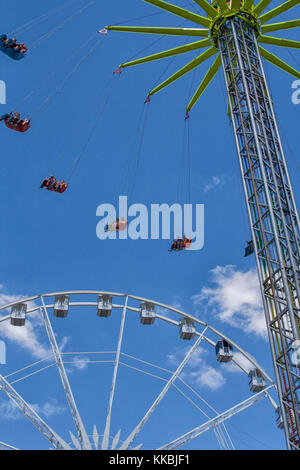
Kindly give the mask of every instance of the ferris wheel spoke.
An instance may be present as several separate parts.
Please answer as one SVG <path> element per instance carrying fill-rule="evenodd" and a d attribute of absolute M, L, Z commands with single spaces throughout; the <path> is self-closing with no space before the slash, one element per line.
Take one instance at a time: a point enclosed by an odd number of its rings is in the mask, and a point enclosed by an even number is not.
<path fill-rule="evenodd" d="M 106 422 L 102 444 L 102 450 L 107 450 L 109 441 L 110 430 L 111 420 L 112 406 L 114 397 L 116 382 L 118 371 L 120 360 L 121 347 L 122 343 L 124 328 L 127 308 L 128 300 L 128 295 L 126 298 L 122 314 L 121 322 L 115 360 L 112 383 L 111 388 L 109 401 L 107 415 Z"/>
<path fill-rule="evenodd" d="M 92 436 L 95 448 L 95 450 L 98 450 L 99 440 L 99 436 L 98 431 L 96 426 L 95 424 L 93 430 L 93 434 Z"/>
<path fill-rule="evenodd" d="M 150 417 L 158 405 L 167 393 L 178 377 L 189 360 L 192 355 L 198 347 L 200 343 L 203 339 L 205 333 L 208 327 L 206 327 L 200 335 L 192 347 L 188 352 L 178 367 L 161 392 L 155 400 L 142 419 L 131 433 L 123 443 L 120 448 L 120 450 L 126 450 L 130 445 L 136 437 Z"/>
<path fill-rule="evenodd" d="M 112 443 L 111 450 L 115 450 L 116 447 L 119 442 L 121 433 L 121 428 L 114 437 Z"/>
<path fill-rule="evenodd" d="M 220 446 L 224 449 L 229 448 L 226 437 L 223 432 L 220 425 L 216 425 L 215 429 L 213 430 L 217 440 L 218 441 Z M 211 417 L 206 413 L 190 398 L 178 387 L 174 384 L 173 383 L 173 387 L 189 402 L 202 414 L 208 419 Z"/>
<path fill-rule="evenodd" d="M 20 450 L 18 449 L 17 448 L 10 445 L 2 442 L 0 440 L 0 450 Z"/>
<path fill-rule="evenodd" d="M 207 431 L 214 428 L 222 423 L 232 417 L 256 403 L 267 396 L 266 391 L 272 388 L 275 385 L 270 385 L 269 387 L 242 402 L 241 402 L 228 410 L 206 422 L 163 446 L 156 450 L 169 450 L 174 449 L 197 437 Z"/>
<path fill-rule="evenodd" d="M 74 446 L 77 450 L 81 450 L 81 444 L 78 439 L 74 436 L 72 432 L 70 430 L 70 436 Z"/>
<path fill-rule="evenodd" d="M 66 396 L 77 432 L 82 449 L 87 450 L 91 450 L 91 444 L 76 405 L 75 401 L 61 356 L 51 324 L 44 301 L 43 297 L 41 295 L 42 306 L 43 306 L 40 310 L 44 323 L 48 337 L 54 356 L 59 373 Z"/>
<path fill-rule="evenodd" d="M 41 433 L 45 437 L 51 442 L 55 449 L 71 450 L 71 447 L 54 431 L 51 428 L 47 423 L 43 421 L 39 415 L 33 409 L 17 392 L 6 380 L 1 374 L 0 376 L 0 388 L 8 397 L 18 408 L 34 425 Z"/>

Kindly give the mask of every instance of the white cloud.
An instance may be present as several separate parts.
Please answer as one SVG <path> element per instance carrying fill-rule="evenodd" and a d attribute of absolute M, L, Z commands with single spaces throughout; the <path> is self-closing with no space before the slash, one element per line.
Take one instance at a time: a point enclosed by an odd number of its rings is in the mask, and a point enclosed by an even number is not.
<path fill-rule="evenodd" d="M 204 188 L 204 192 L 206 193 L 212 190 L 221 184 L 222 184 L 222 182 L 221 178 L 214 176 L 211 181 L 211 182 L 205 185 Z"/>
<path fill-rule="evenodd" d="M 202 385 L 206 386 L 212 390 L 216 390 L 222 387 L 226 382 L 226 380 L 220 371 L 206 364 L 196 371 L 191 372 L 190 376 L 198 385 Z"/>
<path fill-rule="evenodd" d="M 65 412 L 66 408 L 58 405 L 57 401 L 55 399 L 51 399 L 43 405 L 31 404 L 30 405 L 37 414 L 42 415 L 48 418 L 59 415 Z M 0 401 L 0 419 L 14 420 L 15 421 L 24 418 L 24 416 L 19 409 L 10 399 Z"/>
<path fill-rule="evenodd" d="M 66 365 L 66 371 L 69 373 L 71 373 L 75 371 L 80 371 L 84 370 L 88 367 L 88 363 L 85 361 L 90 361 L 90 358 L 86 356 L 75 356 L 69 361 L 65 356 L 65 361 L 69 362 Z"/>
<path fill-rule="evenodd" d="M 218 266 L 211 271 L 213 287 L 204 287 L 199 294 L 192 297 L 195 307 L 203 307 L 219 318 L 223 322 L 235 327 L 239 328 L 248 333 L 255 334 L 265 339 L 267 338 L 267 332 L 257 273 L 254 269 L 244 272 L 239 270 L 234 266 L 229 265 L 225 266 Z"/>
<path fill-rule="evenodd" d="M 36 311 L 29 314 L 26 319 L 25 326 L 19 327 L 11 326 L 10 321 L 0 322 L 0 336 L 2 339 L 10 341 L 14 343 L 19 347 L 23 348 L 29 352 L 34 357 L 38 359 L 44 358 L 52 355 L 52 351 L 47 339 L 43 322 L 39 310 Z M 0 292 L 0 304 L 1 306 L 24 299 L 27 296 L 19 295 L 11 295 Z M 63 336 L 60 346 L 62 350 L 70 339 Z M 28 310 L 33 308 L 36 306 L 34 302 L 27 302 Z M 4 316 L 10 313 L 9 311 L 2 311 L 1 316 Z M 4 287 L 0 285 L 0 291 Z M 44 332 L 44 340 L 42 338 Z"/>
<path fill-rule="evenodd" d="M 22 414 L 21 413 L 17 407 L 12 401 L 8 400 L 4 400 L 0 402 L 0 417 L 1 419 L 14 420 L 18 420 L 22 418 Z"/>
<path fill-rule="evenodd" d="M 40 337 L 43 326 L 39 311 L 32 313 L 26 320 L 25 326 L 21 327 L 15 327 L 11 325 L 9 321 L 1 322 L 0 325 L 0 334 L 3 339 L 9 340 L 28 351 L 36 358 L 42 358 L 51 354 L 49 347 L 41 341 Z M 4 305 L 23 299 L 25 296 L 15 295 L 11 295 L 0 293 L 0 305 Z M 34 306 L 34 302 L 28 302 L 28 309 L 30 309 Z"/>
<path fill-rule="evenodd" d="M 68 336 L 64 336 L 61 341 L 59 345 L 58 346 L 60 351 L 64 351 L 65 347 L 70 343 L 71 339 L 72 338 Z"/>
<path fill-rule="evenodd" d="M 241 366 L 246 372 L 248 374 L 250 370 L 254 367 L 252 363 L 241 353 L 237 351 L 238 352 L 234 352 L 234 358 Z M 224 369 L 228 372 L 234 372 L 232 373 L 239 372 L 244 373 L 242 369 L 235 364 L 235 363 L 231 361 L 227 363 L 223 363 L 223 365 Z"/>
<path fill-rule="evenodd" d="M 42 406 L 34 405 L 34 408 L 37 413 L 43 415 L 48 418 L 59 415 L 65 412 L 66 408 L 59 405 L 58 404 L 57 400 L 53 399 L 51 399 L 43 405 Z"/>
<path fill-rule="evenodd" d="M 199 387 L 206 387 L 212 390 L 216 390 L 222 387 L 227 382 L 221 371 L 209 365 L 205 357 L 208 353 L 208 351 L 200 347 L 192 354 L 192 355 L 180 376 L 183 380 L 188 381 Z M 169 354 L 167 357 L 169 363 L 174 366 L 178 366 L 190 348 L 185 348 L 175 352 L 174 354 Z"/>
<path fill-rule="evenodd" d="M 174 308 L 175 309 L 183 311 L 184 309 L 183 305 L 182 304 L 182 300 L 180 296 L 178 295 L 173 295 L 172 300 L 172 301 L 168 303 L 169 306 Z M 155 308 L 156 312 L 156 313 L 169 318 L 174 318 L 174 313 L 169 310 L 166 309 L 159 306 Z"/>

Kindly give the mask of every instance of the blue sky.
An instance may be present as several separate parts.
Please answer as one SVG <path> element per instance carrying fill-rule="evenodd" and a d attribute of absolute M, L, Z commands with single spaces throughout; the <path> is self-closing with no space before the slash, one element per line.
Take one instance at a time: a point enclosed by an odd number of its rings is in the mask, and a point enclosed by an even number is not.
<path fill-rule="evenodd" d="M 222 330 L 253 355 L 273 375 L 268 343 L 265 339 L 254 257 L 243 258 L 245 240 L 249 238 L 248 222 L 232 129 L 227 116 L 224 80 L 220 72 L 191 114 L 189 125 L 191 140 L 191 199 L 193 203 L 205 204 L 205 244 L 203 250 L 170 255 L 167 240 L 99 240 L 96 236 L 96 209 L 100 203 L 117 203 L 120 188 L 133 187 L 132 201 L 145 204 L 187 202 L 184 198 L 177 200 L 178 185 L 180 180 L 185 108 L 193 79 L 195 88 L 206 70 L 206 64 L 151 99 L 138 171 L 134 186 L 132 175 L 125 181 L 127 164 L 135 166 L 137 157 L 136 130 L 147 93 L 161 76 L 169 62 L 168 75 L 187 62 L 186 56 L 125 70 L 119 78 L 111 74 L 120 64 L 147 47 L 146 53 L 157 52 L 183 43 L 183 39 L 166 38 L 151 47 L 154 37 L 110 32 L 42 111 L 36 113 L 42 103 L 55 92 L 92 46 L 92 42 L 64 65 L 65 61 L 103 26 L 157 13 L 155 8 L 141 0 L 98 0 L 60 28 L 56 27 L 89 2 L 76 0 L 45 20 L 17 35 L 17 39 L 32 46 L 24 60 L 17 62 L 1 55 L 1 78 L 7 84 L 7 105 L 0 105 L 3 113 L 15 108 L 25 116 L 32 116 L 32 128 L 25 135 L 14 133 L 1 124 L 2 183 L 0 190 L 1 218 L 1 302 L 11 298 L 65 290 L 101 290 L 131 293 L 180 307 Z M 300 165 L 297 153 L 299 134 L 298 128 L 300 105 L 293 105 L 291 99 L 293 78 L 269 64 L 265 64 L 297 202 L 299 198 Z M 263 402 L 235 419 L 228 427 L 236 448 L 285 448 L 283 433 L 276 428 L 273 411 L 268 403 Z M 249 396 L 246 376 L 221 370 L 213 357 L 204 357 L 199 366 L 199 377 L 196 386 L 220 411 Z M 76 314 L 73 321 L 55 324 L 58 341 L 71 351 L 88 351 L 99 348 L 99 340 L 103 341 L 103 349 L 115 347 L 119 317 L 109 320 L 106 333 L 101 336 L 94 318 L 89 324 Z M 47 376 L 37 376 L 19 385 L 27 400 L 46 412 L 52 404 L 49 420 L 64 432 L 70 421 L 62 393 L 58 391 L 58 380 L 52 369 Z M 48 348 L 37 319 L 31 331 L 17 340 L 5 330 L 2 334 L 7 340 L 8 364 L 0 367 L 4 375 L 37 359 Z M 88 136 L 107 94 L 98 95 L 109 79 L 116 81 L 111 98 L 66 193 L 61 196 L 39 189 L 40 181 L 52 171 L 60 178 L 66 177 Z M 4 396 L 0 398 L 0 440 L 19 446 L 45 448 L 45 442 L 26 433 L 30 426 L 10 409 Z M 99 404 L 98 430 L 103 426 L 108 392 L 99 381 L 99 375 L 90 367 L 73 369 L 71 375 L 91 430 L 93 423 L 93 409 L 87 406 L 88 385 L 96 378 L 100 393 L 93 392 L 91 398 Z M 60 0 L 53 0 L 50 5 L 32 0 L 26 3 L 13 0 L 6 4 L 2 24 L 3 32 L 9 32 L 61 5 Z M 132 397 L 133 389 L 139 393 L 134 402 L 138 416 L 144 409 L 145 395 L 159 391 L 160 387 L 140 382 L 131 371 L 119 379 L 126 391 L 124 397 Z M 178 358 L 186 344 L 173 339 L 163 327 L 159 339 L 154 362 L 170 367 L 170 355 Z M 126 349 L 141 358 L 151 359 L 151 337 L 144 341 L 128 325 Z M 178 26 L 183 21 L 166 13 L 128 23 L 130 24 Z M 194 411 L 187 407 L 180 419 L 183 432 L 198 422 Z M 282 50 L 280 56 L 298 69 L 300 56 Z M 216 444 L 210 436 L 193 444 L 195 448 L 213 448 Z M 120 414 L 129 432 L 131 423 L 120 402 Z M 298 17 L 299 7 L 282 16 L 289 19 Z M 154 431 L 150 426 L 145 438 L 149 448 Z M 299 31 L 290 31 L 280 37 L 299 38 Z M 109 384 L 111 368 L 103 373 Z M 180 6 L 193 2 L 174 0 Z M 31 97 L 21 102 L 33 90 Z"/>

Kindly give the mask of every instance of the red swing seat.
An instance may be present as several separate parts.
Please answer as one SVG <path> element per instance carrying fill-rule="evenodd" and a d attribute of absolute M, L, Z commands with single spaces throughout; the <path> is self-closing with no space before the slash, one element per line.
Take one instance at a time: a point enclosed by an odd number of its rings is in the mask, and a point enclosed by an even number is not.
<path fill-rule="evenodd" d="M 19 122 L 15 123 L 10 121 L 11 118 L 6 118 L 4 121 L 6 126 L 10 129 L 23 133 L 27 131 L 30 127 L 30 122 L 25 122 L 27 123 L 21 122 L 21 123 Z"/>

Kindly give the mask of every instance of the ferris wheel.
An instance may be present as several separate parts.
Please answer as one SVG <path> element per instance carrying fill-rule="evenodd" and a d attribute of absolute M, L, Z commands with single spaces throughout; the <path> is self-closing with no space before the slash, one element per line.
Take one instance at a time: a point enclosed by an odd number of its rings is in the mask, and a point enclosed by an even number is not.
<path fill-rule="evenodd" d="M 2 394 L 22 415 L 22 419 L 27 424 L 25 448 L 43 449 L 50 445 L 51 449 L 81 450 L 102 449 L 136 450 L 142 448 L 166 450 L 177 449 L 204 448 L 200 438 L 209 433 L 216 448 L 234 449 L 234 444 L 224 422 L 267 397 L 276 411 L 277 406 L 271 395 L 275 386 L 268 374 L 255 359 L 231 339 L 202 319 L 160 302 L 128 294 L 98 291 L 68 291 L 33 296 L 1 306 L 0 335 L 3 327 L 28 329 L 33 319 L 38 320 L 48 342 L 49 354 L 39 360 L 4 374 L 5 366 L 1 366 L 0 387 Z M 234 367 L 243 373 L 238 375 L 242 392 L 248 391 L 246 398 L 234 403 L 226 410 L 221 411 L 204 398 L 191 378 L 203 360 L 210 353 L 219 367 Z M 68 407 L 68 419 L 56 419 L 54 424 L 46 422 L 39 409 L 32 403 L 43 390 L 50 394 L 58 388 Z M 76 339 L 84 339 L 84 345 L 93 345 L 88 351 L 66 351 L 64 346 L 59 344 L 62 334 L 70 334 L 68 323 L 72 326 Z M 5 426 L 0 424 L 0 450 L 23 448 L 22 443 L 6 442 Z M 162 358 L 169 352 L 179 352 L 171 367 L 166 367 Z M 83 370 L 76 378 L 71 370 L 76 364 Z M 186 373 L 192 360 L 195 366 L 191 373 Z M 134 349 L 138 350 L 138 355 L 131 353 Z M 57 379 L 53 387 L 54 373 Z M 91 415 L 86 419 L 87 409 Z M 31 428 L 35 434 L 30 437 Z M 227 402 L 223 396 L 222 403 Z"/>

